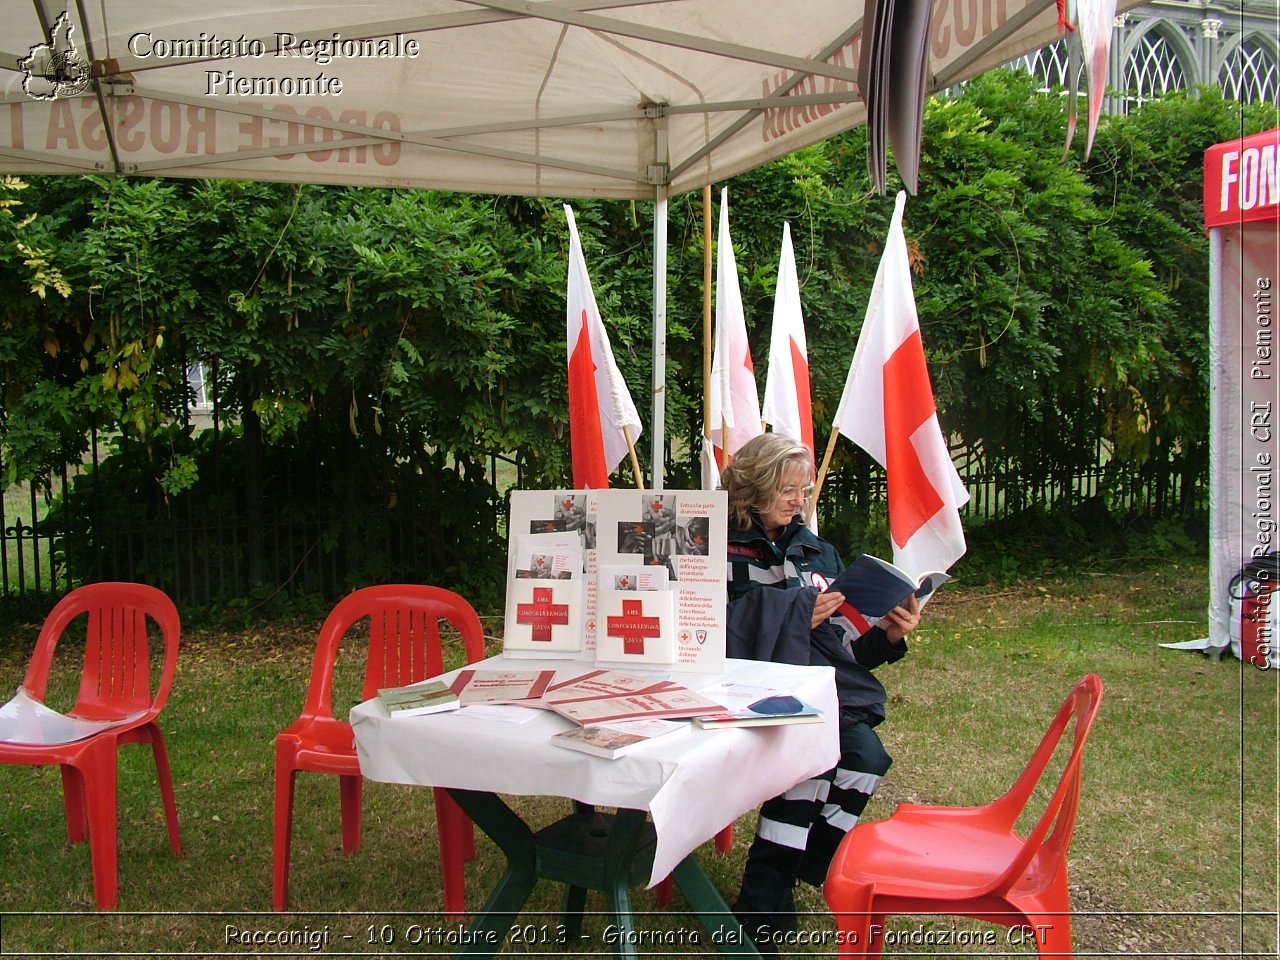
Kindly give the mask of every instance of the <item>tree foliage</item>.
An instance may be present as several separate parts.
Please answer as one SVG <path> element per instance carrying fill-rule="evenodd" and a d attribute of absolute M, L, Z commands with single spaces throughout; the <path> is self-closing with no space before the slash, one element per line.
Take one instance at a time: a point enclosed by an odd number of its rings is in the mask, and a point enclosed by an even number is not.
<path fill-rule="evenodd" d="M 161 506 L 199 486 L 204 455 L 188 424 L 187 368 L 200 361 L 215 375 L 220 418 L 238 425 L 245 501 L 260 497 L 273 472 L 268 460 L 305 450 L 337 469 L 332 502 L 382 507 L 469 489 L 464 508 L 478 516 L 501 508 L 486 470 L 495 456 L 515 460 L 526 487 L 569 482 L 563 312 L 568 241 L 562 206 L 550 200 L 222 181 L 161 181 L 84 177 L 7 179 L 0 194 L 0 362 L 4 392 L 0 447 L 7 482 L 40 479 L 82 457 L 93 429 L 135 450 Z M 1165 98 L 1127 116 L 1105 118 L 1091 159 L 1062 151 L 1066 120 L 1060 97 L 1036 94 L 1032 78 L 997 71 L 927 105 L 920 193 L 907 204 L 906 229 L 923 332 L 943 422 L 954 437 L 993 466 L 1042 479 L 1098 462 L 1100 443 L 1111 466 L 1160 462 L 1195 477 L 1205 464 L 1207 264 L 1198 197 L 1205 147 L 1276 122 L 1274 109 L 1243 110 L 1211 90 Z M 745 310 L 762 387 L 782 222 L 792 223 L 807 325 L 819 437 L 825 437 L 858 335 L 893 201 L 874 194 L 866 173 L 866 134 L 859 128 L 737 177 L 728 186 Z M 588 200 L 574 204 L 589 267 L 614 348 L 643 416 L 648 420 L 652 272 L 650 205 Z M 690 193 L 670 203 L 666 475 L 670 485 L 694 485 L 702 413 L 703 214 L 700 197 Z M 852 447 L 839 446 L 833 495 L 859 467 Z"/>

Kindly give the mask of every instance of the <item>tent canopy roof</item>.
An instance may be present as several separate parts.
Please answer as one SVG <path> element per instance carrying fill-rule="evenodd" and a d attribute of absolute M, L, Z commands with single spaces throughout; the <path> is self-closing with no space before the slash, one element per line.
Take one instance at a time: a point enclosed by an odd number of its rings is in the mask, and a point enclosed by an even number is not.
<path fill-rule="evenodd" d="M 266 5 L 250 0 L 209 3 L 132 0 L 70 5 L 69 32 L 56 26 L 65 8 L 48 0 L 0 0 L 7 31 L 0 57 L 4 99 L 0 123 L 0 172 L 108 173 L 340 183 L 573 197 L 653 198 L 658 188 L 674 195 L 717 181 L 863 122 L 865 114 L 856 86 L 863 4 L 836 0 L 384 0 L 355 4 L 330 0 Z M 930 37 L 930 90 L 942 89 L 1045 44 L 1059 36 L 1054 0 L 935 0 Z"/>

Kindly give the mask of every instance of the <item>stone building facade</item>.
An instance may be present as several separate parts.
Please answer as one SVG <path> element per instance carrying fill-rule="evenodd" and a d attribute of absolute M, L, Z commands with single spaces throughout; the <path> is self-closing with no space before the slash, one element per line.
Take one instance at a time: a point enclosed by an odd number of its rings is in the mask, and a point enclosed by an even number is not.
<path fill-rule="evenodd" d="M 1108 84 L 1115 93 L 1107 98 L 1105 110 L 1116 114 L 1173 90 L 1193 89 L 1202 84 L 1221 86 L 1226 97 L 1243 102 L 1280 101 L 1280 14 L 1275 0 L 1244 0 L 1234 3 L 1220 3 L 1209 0 L 1160 0 L 1133 8 L 1115 19 Z M 1067 44 L 1063 39 L 1016 62 L 1042 78 L 1047 87 L 1065 84 L 1068 76 Z"/>

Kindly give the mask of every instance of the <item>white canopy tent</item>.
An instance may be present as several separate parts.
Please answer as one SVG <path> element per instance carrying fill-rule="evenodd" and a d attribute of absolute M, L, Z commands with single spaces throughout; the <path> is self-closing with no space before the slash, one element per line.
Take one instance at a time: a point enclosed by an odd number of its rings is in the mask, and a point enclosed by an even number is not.
<path fill-rule="evenodd" d="M 1280 669 L 1280 601 L 1276 601 L 1274 573 L 1251 583 L 1236 578 L 1246 564 L 1280 551 L 1275 478 L 1280 458 L 1280 375 L 1275 368 L 1276 284 L 1280 269 L 1280 128 L 1212 146 L 1205 156 L 1204 204 L 1210 247 L 1210 579 L 1209 638 L 1201 646 L 1220 652 L 1229 647 L 1241 661 L 1262 669 Z M 1258 601 L 1241 617 L 1241 601 L 1248 594 Z"/>
<path fill-rule="evenodd" d="M 661 488 L 664 437 L 666 217 L 667 198 L 728 177 L 863 122 L 866 113 L 856 91 L 863 3 L 834 0 L 375 0 L 357 4 L 325 0 L 264 5 L 251 0 L 145 2 L 141 0 L 0 0 L 6 31 L 1 50 L 0 172 L 235 178 L 573 197 L 631 198 L 655 201 L 653 418 L 650 433 L 655 488 Z M 929 90 L 943 89 L 1058 38 L 1055 0 L 932 0 Z"/>

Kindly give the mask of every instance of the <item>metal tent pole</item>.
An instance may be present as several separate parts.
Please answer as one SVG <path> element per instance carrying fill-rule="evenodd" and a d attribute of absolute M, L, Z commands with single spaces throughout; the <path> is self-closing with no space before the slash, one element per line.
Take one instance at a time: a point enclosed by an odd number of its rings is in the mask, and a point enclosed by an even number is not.
<path fill-rule="evenodd" d="M 659 184 L 655 188 L 654 232 L 653 317 L 653 358 L 651 448 L 652 490 L 662 490 L 664 485 L 665 412 L 666 342 L 668 210 L 667 186 Z"/>

